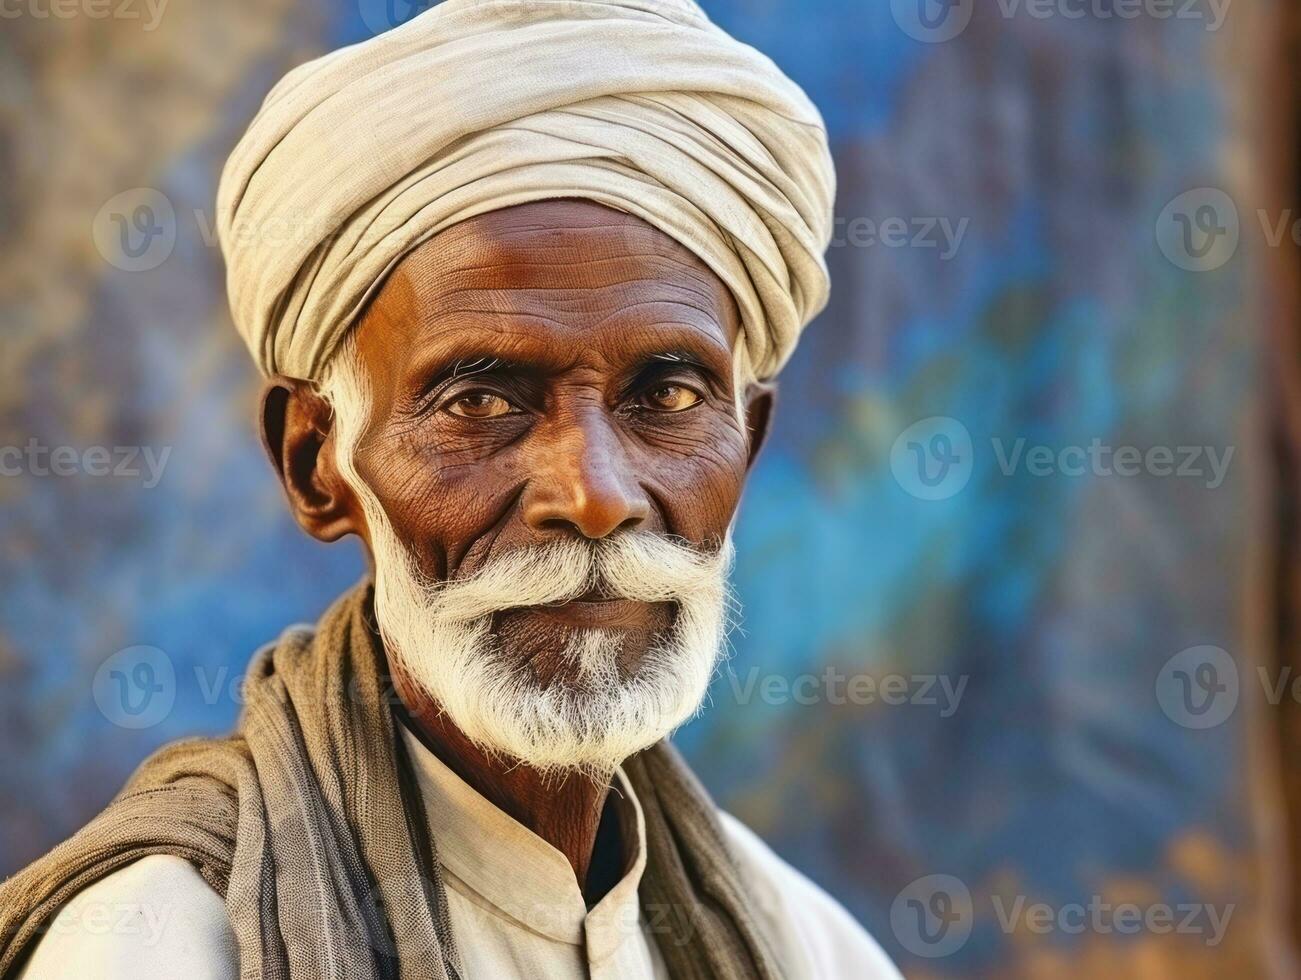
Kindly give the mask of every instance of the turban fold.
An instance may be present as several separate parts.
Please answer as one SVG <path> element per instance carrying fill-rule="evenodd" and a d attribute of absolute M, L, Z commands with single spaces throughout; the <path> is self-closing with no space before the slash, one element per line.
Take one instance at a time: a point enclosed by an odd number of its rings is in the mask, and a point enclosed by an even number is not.
<path fill-rule="evenodd" d="M 396 29 L 302 65 L 275 86 L 225 166 L 218 195 L 218 232 L 228 269 L 228 291 L 235 322 L 262 372 L 317 380 L 333 351 L 388 273 L 411 249 L 452 224 L 491 210 L 542 199 L 581 197 L 638 216 L 692 250 L 723 280 L 737 300 L 750 360 L 759 378 L 774 375 L 792 352 L 801 330 L 826 303 L 830 285 L 823 256 L 831 234 L 835 178 L 822 119 L 803 91 L 763 55 L 714 26 L 692 0 L 447 0 Z"/>

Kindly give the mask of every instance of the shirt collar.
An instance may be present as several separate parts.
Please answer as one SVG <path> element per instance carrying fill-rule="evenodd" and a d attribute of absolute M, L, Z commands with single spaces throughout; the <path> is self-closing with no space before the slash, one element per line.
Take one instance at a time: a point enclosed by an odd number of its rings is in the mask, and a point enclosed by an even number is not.
<path fill-rule="evenodd" d="M 610 796 L 619 816 L 624 853 L 625 876 L 589 911 L 573 870 L 564 854 L 483 797 L 440 760 L 404 723 L 399 725 L 419 787 L 440 864 L 459 884 L 500 913 L 525 927 L 559 941 L 586 946 L 592 963 L 613 952 L 640 925 L 638 890 L 646 864 L 645 825 L 642 808 L 623 769 L 616 770 Z"/>

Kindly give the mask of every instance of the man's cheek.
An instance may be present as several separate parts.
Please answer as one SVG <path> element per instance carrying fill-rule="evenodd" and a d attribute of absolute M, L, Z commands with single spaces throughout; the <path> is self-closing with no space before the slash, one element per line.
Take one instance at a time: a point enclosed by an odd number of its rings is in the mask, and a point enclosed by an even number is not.
<path fill-rule="evenodd" d="M 705 545 L 720 539 L 731 522 L 739 501 L 745 473 L 744 461 L 725 454 L 710 453 L 666 467 L 657 474 L 658 496 L 665 502 L 670 530 L 695 545 Z"/>
<path fill-rule="evenodd" d="M 484 558 L 517 505 L 518 495 L 511 484 L 480 468 L 460 467 L 453 471 L 423 474 L 407 483 L 401 499 L 388 508 L 397 532 L 420 559 L 426 572 L 439 579 L 458 576 L 467 561 L 471 569 Z"/>
<path fill-rule="evenodd" d="M 494 498 L 509 493 L 512 483 L 518 481 L 517 471 L 512 465 L 513 451 L 482 459 L 473 454 L 444 451 L 426 440 L 394 439 L 384 453 L 378 453 L 368 460 L 367 472 L 361 473 L 389 511 L 401 509 L 426 517 L 437 524 L 448 519 L 458 523 L 473 519 L 475 510 L 491 509 Z"/>

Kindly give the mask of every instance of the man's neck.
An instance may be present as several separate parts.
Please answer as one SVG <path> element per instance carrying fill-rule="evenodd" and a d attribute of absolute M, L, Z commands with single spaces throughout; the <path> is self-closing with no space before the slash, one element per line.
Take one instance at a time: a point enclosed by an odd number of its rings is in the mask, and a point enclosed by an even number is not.
<path fill-rule="evenodd" d="M 390 657 L 394 687 L 419 738 L 447 766 L 488 801 L 560 851 L 566 857 L 589 904 L 600 897 L 589 890 L 589 876 L 603 811 L 610 785 L 578 773 L 548 776 L 523 764 L 489 755 L 468 740 L 429 696 Z M 593 883 L 609 877 L 604 874 L 592 874 Z"/>

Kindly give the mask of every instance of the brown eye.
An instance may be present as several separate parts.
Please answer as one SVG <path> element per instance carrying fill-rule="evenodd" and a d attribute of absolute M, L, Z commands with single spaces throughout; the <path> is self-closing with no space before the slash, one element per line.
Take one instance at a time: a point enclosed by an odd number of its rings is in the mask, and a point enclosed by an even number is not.
<path fill-rule="evenodd" d="M 486 392 L 475 392 L 463 396 L 448 405 L 446 410 L 453 415 L 474 419 L 484 419 L 497 417 L 514 412 L 513 406 L 502 397 Z"/>
<path fill-rule="evenodd" d="M 643 404 L 647 407 L 657 411 L 668 412 L 678 412 L 690 408 L 701 401 L 700 396 L 690 389 L 679 385 L 666 384 L 649 391 L 643 396 Z"/>

